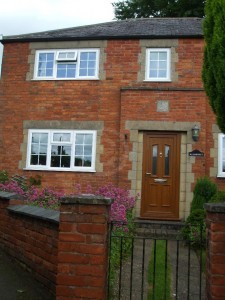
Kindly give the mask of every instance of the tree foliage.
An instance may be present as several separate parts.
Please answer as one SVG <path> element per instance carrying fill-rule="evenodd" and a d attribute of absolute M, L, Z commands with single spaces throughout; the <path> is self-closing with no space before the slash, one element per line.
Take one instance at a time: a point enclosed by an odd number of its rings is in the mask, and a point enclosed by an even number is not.
<path fill-rule="evenodd" d="M 211 106 L 216 115 L 217 119 L 217 123 L 222 132 L 225 133 L 225 4 L 224 0 L 207 0 L 205 9 L 206 15 L 203 25 L 205 41 L 206 42 L 204 54 L 204 60 L 202 74 L 203 81 L 205 90 L 209 100 Z"/>
<path fill-rule="evenodd" d="M 132 18 L 137 18 L 160 17 L 204 17 L 204 8 L 205 0 L 120 0 L 119 2 L 115 2 L 112 4 L 114 8 L 115 12 L 115 16 L 117 20 L 122 20 Z"/>

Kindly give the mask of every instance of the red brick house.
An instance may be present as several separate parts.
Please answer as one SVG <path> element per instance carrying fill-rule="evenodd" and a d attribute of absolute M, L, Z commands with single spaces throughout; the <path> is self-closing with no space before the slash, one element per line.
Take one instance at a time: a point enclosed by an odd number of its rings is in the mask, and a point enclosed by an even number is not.
<path fill-rule="evenodd" d="M 1 81 L 0 82 L 1 112 L 1 132 L 0 136 L 1 148 L 1 169 L 6 169 L 11 174 L 19 173 L 28 176 L 41 175 L 43 184 L 53 186 L 71 192 L 76 183 L 80 183 L 84 187 L 89 184 L 95 188 L 110 183 L 129 189 L 134 194 L 141 193 L 136 209 L 136 216 L 148 219 L 160 219 L 177 220 L 184 219 L 189 213 L 193 187 L 197 178 L 206 175 L 216 181 L 220 189 L 225 187 L 225 167 L 224 138 L 217 127 L 214 116 L 208 104 L 201 80 L 201 74 L 204 45 L 202 30 L 202 20 L 198 18 L 160 19 L 151 18 L 120 21 L 24 35 L 3 37 L 4 50 Z M 200 130 L 198 139 L 192 137 L 192 129 L 197 126 Z"/>

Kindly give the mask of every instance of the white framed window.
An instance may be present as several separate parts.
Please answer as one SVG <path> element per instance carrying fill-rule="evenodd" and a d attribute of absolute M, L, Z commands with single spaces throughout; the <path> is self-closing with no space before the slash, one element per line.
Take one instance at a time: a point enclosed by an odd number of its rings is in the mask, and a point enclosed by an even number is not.
<path fill-rule="evenodd" d="M 221 133 L 218 136 L 218 177 L 225 177 L 225 134 Z"/>
<path fill-rule="evenodd" d="M 99 49 L 63 49 L 61 50 L 40 50 L 36 51 L 34 73 L 34 79 L 45 80 L 51 80 L 86 79 L 98 79 L 99 67 Z"/>
<path fill-rule="evenodd" d="M 146 51 L 146 73 L 145 80 L 148 81 L 170 81 L 171 79 L 171 50 L 168 48 L 148 48 Z"/>
<path fill-rule="evenodd" d="M 96 131 L 80 130 L 46 130 L 30 129 L 28 132 L 27 157 L 26 169 L 45 170 L 68 171 L 72 171 L 95 172 L 96 143 Z"/>

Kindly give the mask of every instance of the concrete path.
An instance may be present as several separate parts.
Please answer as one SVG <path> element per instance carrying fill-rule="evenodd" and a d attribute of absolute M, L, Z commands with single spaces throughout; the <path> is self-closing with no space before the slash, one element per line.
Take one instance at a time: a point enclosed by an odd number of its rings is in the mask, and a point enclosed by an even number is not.
<path fill-rule="evenodd" d="M 49 292 L 45 287 L 35 280 L 29 272 L 25 270 L 17 263 L 12 260 L 4 251 L 0 249 L 0 299 L 3 300 L 51 300 L 55 299 Z"/>
<path fill-rule="evenodd" d="M 202 283 L 201 284 L 202 287 L 200 291 L 200 274 L 199 261 L 194 251 L 190 249 L 190 252 L 183 242 L 178 242 L 175 240 L 168 240 L 168 256 L 172 271 L 171 298 L 167 300 L 173 299 L 184 300 L 201 300 L 205 299 L 205 281 L 204 274 L 201 278 Z M 119 270 L 117 277 L 117 281 L 114 287 L 114 295 L 110 297 L 110 299 L 133 300 L 139 300 L 148 299 L 148 295 L 149 285 L 147 280 L 147 276 L 149 261 L 154 241 L 147 238 L 144 243 L 142 238 L 134 240 L 134 248 L 133 257 L 124 263 L 121 268 L 121 273 Z M 164 299 L 155 299 L 156 300 L 166 300 Z"/>

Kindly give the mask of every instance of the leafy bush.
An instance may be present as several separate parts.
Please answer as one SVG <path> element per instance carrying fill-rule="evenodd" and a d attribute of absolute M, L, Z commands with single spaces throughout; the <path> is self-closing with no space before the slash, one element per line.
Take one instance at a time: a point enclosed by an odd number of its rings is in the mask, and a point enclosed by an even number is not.
<path fill-rule="evenodd" d="M 189 243 L 195 248 L 200 248 L 205 247 L 206 235 L 206 227 L 205 220 L 206 214 L 204 210 L 202 209 L 196 209 L 191 212 L 185 223 L 185 225 L 181 232 L 184 239 Z"/>
<path fill-rule="evenodd" d="M 206 177 L 198 178 L 193 192 L 194 195 L 193 200 L 191 204 L 191 212 L 197 209 L 204 209 L 204 203 L 205 203 L 209 202 L 211 198 L 215 195 L 217 191 L 217 187 L 215 183 L 212 182 L 209 178 L 205 176 Z"/>
<path fill-rule="evenodd" d="M 1 171 L 0 172 L 0 183 L 4 183 L 8 181 L 9 180 L 7 171 L 3 170 Z"/>
<path fill-rule="evenodd" d="M 210 200 L 210 202 L 215 203 L 224 203 L 225 201 L 225 191 L 218 191 L 217 193 L 213 195 L 213 196 Z"/>

